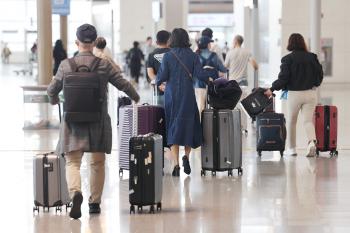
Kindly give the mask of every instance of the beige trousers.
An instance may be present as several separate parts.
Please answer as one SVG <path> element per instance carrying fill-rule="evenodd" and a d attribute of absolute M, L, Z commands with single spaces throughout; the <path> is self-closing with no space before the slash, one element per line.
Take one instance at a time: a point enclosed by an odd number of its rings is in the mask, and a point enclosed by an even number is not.
<path fill-rule="evenodd" d="M 101 203 L 101 198 L 103 190 L 105 177 L 105 154 L 100 152 L 91 153 L 90 168 L 90 190 L 91 194 L 89 199 L 89 203 Z M 72 198 L 75 192 L 81 192 L 81 178 L 80 169 L 83 153 L 84 152 L 78 151 L 75 151 L 67 153 L 66 158 L 66 176 L 69 193 L 70 197 Z"/>
<path fill-rule="evenodd" d="M 296 128 L 299 112 L 301 113 L 303 121 L 303 126 L 306 132 L 307 137 L 309 141 L 316 140 L 315 129 L 314 125 L 313 120 L 314 113 L 317 102 L 317 90 L 307 90 L 305 91 L 288 91 L 287 106 L 286 127 L 287 125 L 287 146 L 289 149 L 296 148 Z"/>
<path fill-rule="evenodd" d="M 203 88 L 195 88 L 195 92 L 196 100 L 200 116 L 201 116 L 201 112 L 205 109 L 207 94 L 207 89 Z"/>

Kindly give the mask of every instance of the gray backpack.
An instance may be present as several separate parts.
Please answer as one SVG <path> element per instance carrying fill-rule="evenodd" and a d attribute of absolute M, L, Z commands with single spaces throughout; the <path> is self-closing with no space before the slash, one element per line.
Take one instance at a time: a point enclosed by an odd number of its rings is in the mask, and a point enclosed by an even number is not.
<path fill-rule="evenodd" d="M 63 106 L 64 110 L 64 120 L 67 122 L 79 122 L 83 123 L 96 122 L 100 121 L 101 117 L 101 113 L 103 100 L 103 96 L 100 78 L 96 70 L 98 66 L 101 59 L 96 56 L 90 65 L 91 66 L 82 65 L 78 67 L 74 59 L 74 58 L 69 59 L 69 63 L 72 71 L 66 74 L 63 83 L 63 90 L 64 102 Z"/>

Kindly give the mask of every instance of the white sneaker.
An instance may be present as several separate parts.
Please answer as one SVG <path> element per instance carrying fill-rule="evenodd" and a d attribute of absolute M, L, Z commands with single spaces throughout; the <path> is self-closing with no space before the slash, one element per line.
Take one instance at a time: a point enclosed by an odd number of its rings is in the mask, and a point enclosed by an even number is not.
<path fill-rule="evenodd" d="M 316 146 L 314 141 L 312 141 L 308 144 L 307 153 L 306 157 L 312 157 L 316 156 Z"/>
<path fill-rule="evenodd" d="M 291 148 L 287 150 L 286 153 L 287 155 L 292 156 L 297 156 L 297 153 L 295 148 Z"/>

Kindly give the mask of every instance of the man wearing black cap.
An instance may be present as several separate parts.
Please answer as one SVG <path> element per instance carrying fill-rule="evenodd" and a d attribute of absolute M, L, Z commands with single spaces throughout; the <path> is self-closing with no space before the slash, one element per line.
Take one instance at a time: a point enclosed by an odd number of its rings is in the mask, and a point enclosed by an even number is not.
<path fill-rule="evenodd" d="M 100 206 L 104 183 L 105 175 L 105 154 L 111 154 L 112 134 L 111 121 L 108 114 L 107 103 L 107 85 L 110 83 L 120 90 L 125 92 L 134 101 L 138 102 L 140 97 L 131 84 L 122 77 L 120 70 L 110 64 L 107 60 L 96 58 L 92 53 L 97 35 L 95 27 L 88 24 L 84 24 L 78 28 L 76 34 L 77 38 L 76 42 L 79 52 L 74 58 L 73 63 L 78 67 L 84 66 L 89 67 L 95 64 L 95 73 L 99 79 L 99 86 L 101 94 L 101 115 L 98 121 L 85 123 L 69 122 L 65 120 L 61 123 L 59 141 L 56 150 L 57 154 L 65 154 L 66 162 L 66 169 L 67 181 L 69 192 L 73 205 L 70 213 L 70 217 L 77 219 L 81 217 L 81 206 L 83 199 L 81 188 L 81 182 L 80 169 L 82 158 L 84 152 L 91 152 L 90 167 L 90 190 L 91 194 L 88 200 L 90 213 L 100 213 Z M 62 61 L 55 76 L 48 87 L 47 92 L 52 104 L 56 104 L 59 102 L 58 95 L 63 88 L 63 81 L 68 73 L 71 74 L 75 72 L 71 67 L 72 60 L 67 60 Z"/>
<path fill-rule="evenodd" d="M 210 51 L 215 52 L 221 61 L 222 62 L 224 62 L 223 54 L 221 49 L 217 44 L 213 43 L 214 42 L 213 40 L 211 47 Z M 204 36 L 206 36 L 210 38 L 212 41 L 213 37 L 213 33 L 212 29 L 208 28 L 206 28 L 202 31 L 201 35 Z"/>

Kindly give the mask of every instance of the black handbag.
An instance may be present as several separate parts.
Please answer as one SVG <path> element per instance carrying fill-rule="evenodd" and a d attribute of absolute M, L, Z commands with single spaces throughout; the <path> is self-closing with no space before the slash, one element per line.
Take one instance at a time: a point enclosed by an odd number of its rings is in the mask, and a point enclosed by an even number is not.
<path fill-rule="evenodd" d="M 215 109 L 234 109 L 239 101 L 241 97 L 242 93 L 242 91 L 238 84 L 235 80 L 228 80 L 221 78 L 220 78 L 208 84 L 208 102 L 210 106 L 211 107 Z"/>

